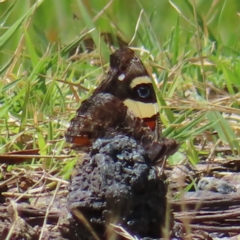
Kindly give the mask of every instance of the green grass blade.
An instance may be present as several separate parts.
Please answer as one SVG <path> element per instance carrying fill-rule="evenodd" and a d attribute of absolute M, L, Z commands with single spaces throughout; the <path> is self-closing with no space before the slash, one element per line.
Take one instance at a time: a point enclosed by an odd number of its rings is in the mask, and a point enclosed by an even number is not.
<path fill-rule="evenodd" d="M 4 46 L 9 40 L 18 29 L 20 27 L 24 20 L 25 20 L 33 13 L 35 9 L 41 5 L 44 1 L 45 0 L 38 0 L 27 12 L 12 25 L 1 37 L 0 35 L 0 50 L 2 50 Z"/>
<path fill-rule="evenodd" d="M 5 23 L 9 17 L 12 13 L 13 8 L 15 5 L 17 1 L 15 1 L 17 0 L 13 1 L 7 9 L 0 17 L 0 22 L 2 26 L 6 24 Z"/>
<path fill-rule="evenodd" d="M 229 144 L 233 152 L 236 150 L 239 152 L 240 152 L 239 143 L 235 134 L 229 123 L 220 113 L 215 111 L 212 111 L 207 113 L 207 117 L 209 121 L 209 122 L 214 123 L 213 127 L 217 132 L 220 139 L 225 143 Z"/>
<path fill-rule="evenodd" d="M 24 33 L 26 44 L 26 48 L 27 46 L 28 51 L 33 67 L 36 67 L 37 63 L 38 65 L 39 58 L 35 50 L 34 44 L 33 44 L 27 31 L 25 29 L 25 35 Z"/>

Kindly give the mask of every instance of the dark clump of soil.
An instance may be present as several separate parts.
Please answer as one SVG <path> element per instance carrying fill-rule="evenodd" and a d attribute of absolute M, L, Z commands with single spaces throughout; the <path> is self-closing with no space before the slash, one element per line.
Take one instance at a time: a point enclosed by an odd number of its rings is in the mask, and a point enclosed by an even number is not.
<path fill-rule="evenodd" d="M 82 240 L 129 239 L 121 235 L 135 236 L 141 239 L 160 238 L 163 225 L 165 221 L 166 197 L 166 187 L 163 178 L 156 167 L 152 166 L 148 154 L 133 138 L 119 134 L 112 138 L 99 139 L 94 142 L 89 152 L 82 157 L 74 168 L 70 183 L 63 181 L 58 182 L 56 189 L 41 191 L 45 180 L 41 176 L 45 173 L 41 169 L 27 172 L 20 169 L 17 175 L 10 176 L 8 172 L 2 181 L 0 191 L 1 195 L 0 214 L 0 239 L 18 240 L 22 239 L 31 240 L 39 239 L 44 240 Z M 19 192 L 19 188 L 25 180 L 29 180 L 27 188 Z M 9 178 L 15 180 L 10 182 Z M 25 194 L 26 189 L 30 191 Z"/>
<path fill-rule="evenodd" d="M 129 137 L 118 135 L 111 139 L 98 139 L 93 145 L 90 152 L 76 165 L 70 183 L 68 199 L 68 207 L 74 219 L 69 219 L 70 229 L 65 235 L 71 234 L 71 238 L 84 240 L 93 239 L 116 239 L 125 239 L 114 232 L 114 226 L 121 226 L 122 230 L 127 232 L 131 235 L 140 238 L 161 238 L 161 229 L 165 221 L 166 199 L 166 188 L 163 177 L 161 177 L 156 167 L 151 166 L 144 149 Z"/>

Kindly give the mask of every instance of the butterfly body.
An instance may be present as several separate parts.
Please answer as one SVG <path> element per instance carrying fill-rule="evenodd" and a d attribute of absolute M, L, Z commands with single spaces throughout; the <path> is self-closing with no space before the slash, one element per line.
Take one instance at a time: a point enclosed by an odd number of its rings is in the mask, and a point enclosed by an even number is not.
<path fill-rule="evenodd" d="M 159 115 L 156 98 L 151 79 L 140 59 L 136 57 L 133 51 L 128 48 L 121 48 L 110 56 L 110 69 L 105 79 L 93 93 L 91 97 L 84 101 L 78 110 L 76 115 L 72 120 L 69 128 L 66 134 L 66 140 L 71 143 L 75 149 L 82 149 L 91 146 L 91 143 L 98 138 L 110 138 L 117 134 L 124 134 L 131 137 L 144 146 L 148 155 L 150 160 L 157 161 L 166 155 L 172 154 L 173 151 L 176 151 L 178 145 L 175 141 L 161 138 L 161 129 L 159 121 Z"/>

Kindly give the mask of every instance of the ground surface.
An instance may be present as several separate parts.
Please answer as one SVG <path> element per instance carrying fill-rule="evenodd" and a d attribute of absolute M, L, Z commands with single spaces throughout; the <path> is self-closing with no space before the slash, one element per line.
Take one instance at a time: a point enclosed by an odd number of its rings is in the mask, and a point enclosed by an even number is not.
<path fill-rule="evenodd" d="M 158 226 L 163 226 L 165 206 L 166 183 L 158 175 L 157 170 L 142 162 L 133 162 L 134 154 L 143 154 L 143 150 L 138 148 L 134 140 L 129 141 L 127 137 L 120 136 L 112 141 L 97 141 L 92 154 L 80 159 L 75 167 L 70 183 L 52 178 L 41 170 L 12 172 L 3 177 L 1 184 L 1 215 L 0 230 L 2 239 L 94 239 L 89 232 L 93 232 L 101 239 L 105 239 L 105 221 L 117 224 L 108 234 L 112 234 L 116 231 L 123 234 L 127 231 L 139 236 L 147 236 L 154 239 L 159 238 L 160 234 Z M 170 234 L 165 236 L 178 238 L 213 239 L 232 239 L 239 234 L 240 216 L 239 206 L 240 202 L 239 191 L 239 175 L 237 171 L 239 160 L 224 163 L 215 161 L 211 163 L 211 170 L 209 171 L 209 163 L 199 163 L 194 169 L 185 166 L 167 167 L 165 171 L 168 178 L 169 186 L 167 195 L 173 219 L 168 216 Z M 197 191 L 180 192 L 192 179 L 196 179 Z M 205 177 L 197 185 L 198 177 L 207 171 L 209 175 L 213 174 L 217 177 Z M 91 223 L 91 231 L 84 223 L 86 217 Z M 47 187 L 46 182 L 56 185 L 53 190 Z M 122 229 L 117 229 L 116 226 L 120 221 Z M 116 146 L 113 152 L 112 145 Z M 74 215 L 74 219 L 70 213 Z"/>

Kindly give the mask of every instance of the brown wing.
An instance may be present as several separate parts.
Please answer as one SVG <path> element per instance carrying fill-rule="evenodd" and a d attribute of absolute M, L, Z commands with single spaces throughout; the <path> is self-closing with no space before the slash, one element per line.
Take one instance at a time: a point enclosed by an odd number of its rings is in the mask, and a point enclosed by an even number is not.
<path fill-rule="evenodd" d="M 110 69 L 105 79 L 94 92 L 93 94 L 103 93 L 109 93 L 113 95 L 123 102 L 134 114 L 135 116 L 140 118 L 144 120 L 149 127 L 151 128 L 155 135 L 156 141 L 161 135 L 161 129 L 159 119 L 159 112 L 155 92 L 153 87 L 152 80 L 143 64 L 139 58 L 135 55 L 134 51 L 128 48 L 124 47 L 114 52 L 110 57 Z"/>
<path fill-rule="evenodd" d="M 92 142 L 98 138 L 102 138 L 107 136 L 111 131 L 115 131 L 117 127 L 120 128 L 121 122 L 123 122 L 125 118 L 127 113 L 127 109 L 122 102 L 115 97 L 109 94 L 102 94 L 93 95 L 88 99 L 83 102 L 80 107 L 77 111 L 76 116 L 71 120 L 70 125 L 67 131 L 65 136 L 67 142 L 73 143 L 73 148 L 81 148 L 85 146 L 90 146 Z"/>
<path fill-rule="evenodd" d="M 86 147 L 91 146 L 92 142 L 99 138 L 110 138 L 116 134 L 123 134 L 134 138 L 140 144 L 144 147 L 148 156 L 151 161 L 157 161 L 171 154 L 177 150 L 178 145 L 174 140 L 164 139 L 160 138 L 161 134 L 161 130 L 159 126 L 159 114 L 156 106 L 157 102 L 151 80 L 147 72 L 140 59 L 134 55 L 134 52 L 128 48 L 122 48 L 114 52 L 110 57 L 110 69 L 106 78 L 94 92 L 92 96 L 83 102 L 78 110 L 76 115 L 72 120 L 66 134 L 66 140 L 73 144 L 73 148 L 82 150 Z"/>
<path fill-rule="evenodd" d="M 73 148 L 77 150 L 82 150 L 91 145 L 92 142 L 99 138 L 110 138 L 117 134 L 123 134 L 134 138 L 137 142 L 143 146 L 150 160 L 154 162 L 160 160 L 165 156 L 169 155 L 176 151 L 178 144 L 173 140 L 164 139 L 159 142 L 155 141 L 154 134 L 151 129 L 147 126 L 143 120 L 134 116 L 130 110 L 117 98 L 110 94 L 98 93 L 100 94 L 95 95 L 84 101 L 79 109 L 78 108 L 77 115 L 72 120 L 66 134 L 66 140 L 73 144 Z"/>

